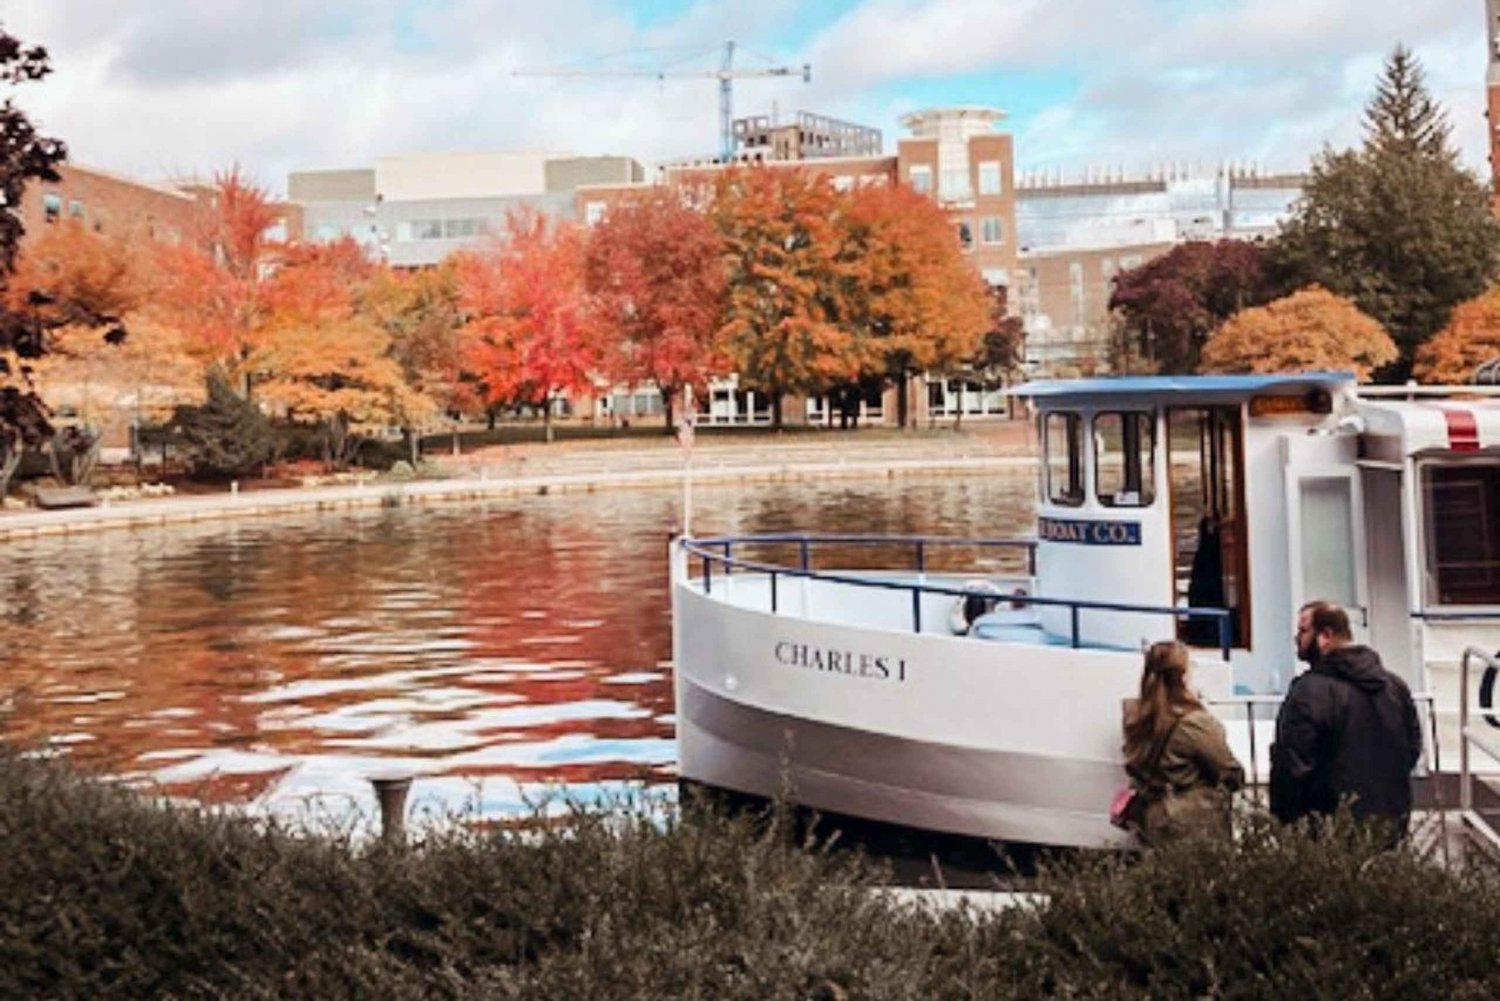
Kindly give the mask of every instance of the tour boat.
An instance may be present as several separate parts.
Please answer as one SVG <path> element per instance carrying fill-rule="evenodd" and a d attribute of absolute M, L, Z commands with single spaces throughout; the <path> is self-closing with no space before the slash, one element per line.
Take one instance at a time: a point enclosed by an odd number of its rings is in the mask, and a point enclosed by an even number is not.
<path fill-rule="evenodd" d="M 675 539 L 671 555 L 677 739 L 681 780 L 759 797 L 786 795 L 812 809 L 924 830 L 1043 845 L 1108 847 L 1128 840 L 1107 818 L 1111 794 L 1124 782 L 1121 748 L 1122 707 L 1138 691 L 1143 644 L 1175 636 L 1194 648 L 1195 682 L 1254 776 L 1264 782 L 1277 702 L 1297 670 L 1293 637 L 1297 608 L 1310 599 L 1332 599 L 1349 608 L 1357 640 L 1372 645 L 1417 694 L 1429 727 L 1424 770 L 1482 759 L 1500 768 L 1500 724 L 1491 707 L 1500 641 L 1500 399 L 1476 389 L 1377 391 L 1340 372 L 1289 375 L 1100 378 L 1029 383 L 1014 390 L 1033 410 L 1040 449 L 1035 536 L 1019 539 L 781 535 Z M 898 556 L 885 568 L 839 569 L 826 554 L 863 547 Z M 973 573 L 946 569 L 960 553 L 971 556 Z"/>

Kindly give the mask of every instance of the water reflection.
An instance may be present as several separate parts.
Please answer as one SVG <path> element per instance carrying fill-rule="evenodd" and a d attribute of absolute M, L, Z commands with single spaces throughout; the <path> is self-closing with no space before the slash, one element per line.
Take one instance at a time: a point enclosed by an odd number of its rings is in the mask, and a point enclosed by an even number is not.
<path fill-rule="evenodd" d="M 366 803 L 368 775 L 400 768 L 423 776 L 419 788 L 437 807 L 506 816 L 552 782 L 588 798 L 635 779 L 670 779 L 674 754 L 665 540 L 680 511 L 674 491 L 631 491 L 509 500 L 464 507 L 300 516 L 269 522 L 230 522 L 8 544 L 0 558 L 0 688 L 12 704 L 3 722 L 7 738 L 51 747 L 92 768 L 155 784 L 171 794 L 209 802 L 255 802 L 270 809 L 318 794 Z M 977 483 L 952 478 L 699 489 L 694 499 L 698 532 L 838 531 L 991 535 L 1024 531 L 1032 505 L 1030 476 L 991 473 Z M 875 564 L 892 554 L 845 550 L 822 558 L 846 566 Z M 929 565 L 976 558 L 969 552 L 936 556 Z"/>

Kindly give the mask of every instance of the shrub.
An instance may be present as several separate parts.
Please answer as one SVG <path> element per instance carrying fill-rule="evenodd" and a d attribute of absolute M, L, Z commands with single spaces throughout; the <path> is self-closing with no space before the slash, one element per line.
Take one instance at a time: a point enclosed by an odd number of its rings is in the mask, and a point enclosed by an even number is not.
<path fill-rule="evenodd" d="M 202 405 L 178 407 L 172 421 L 181 436 L 188 459 L 195 473 L 216 476 L 245 476 L 255 471 L 272 457 L 275 437 L 269 422 L 256 405 L 236 394 L 221 371 L 214 369 L 207 376 L 207 399 Z"/>
<path fill-rule="evenodd" d="M 360 844 L 219 813 L 156 806 L 117 786 L 81 780 L 57 765 L 0 752 L 0 997 L 349 998 L 575 998 L 1317 997 L 1488 998 L 1500 992 L 1500 896 L 1490 867 L 1445 873 L 1410 851 L 1384 853 L 1347 824 L 1317 839 L 1256 821 L 1240 845 L 1190 844 L 1140 858 L 1080 858 L 1037 878 L 1050 903 L 989 914 L 898 906 L 872 888 L 882 873 L 857 856 L 791 839 L 782 816 L 732 818 L 706 810 L 681 821 L 636 804 L 607 814 L 579 811 L 513 832 L 452 825 L 401 850 Z"/>

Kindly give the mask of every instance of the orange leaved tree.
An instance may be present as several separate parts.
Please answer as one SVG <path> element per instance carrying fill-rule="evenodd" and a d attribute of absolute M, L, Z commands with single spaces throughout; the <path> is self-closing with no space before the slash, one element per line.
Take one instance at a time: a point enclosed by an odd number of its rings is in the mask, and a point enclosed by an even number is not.
<path fill-rule="evenodd" d="M 245 364 L 264 337 L 267 319 L 265 288 L 284 247 L 271 235 L 280 215 L 266 192 L 234 168 L 216 176 L 213 186 L 201 195 L 192 230 L 181 243 L 163 246 L 158 253 L 158 282 L 152 297 L 155 319 L 182 332 L 189 349 L 206 366 L 221 365 L 248 396 L 252 377 Z"/>
<path fill-rule="evenodd" d="M 1469 383 L 1480 366 L 1500 359 L 1500 287 L 1496 287 L 1456 307 L 1445 327 L 1418 349 L 1413 375 L 1423 383 Z"/>
<path fill-rule="evenodd" d="M 1244 310 L 1229 318 L 1212 336 L 1201 351 L 1200 370 L 1205 372 L 1260 373 L 1336 370 L 1353 370 L 1361 381 L 1368 379 L 1372 370 L 1397 358 L 1395 343 L 1379 323 L 1348 300 L 1313 285 L 1263 306 Z"/>
<path fill-rule="evenodd" d="M 793 391 L 818 392 L 859 378 L 864 366 L 846 305 L 845 288 L 850 272 L 841 225 L 847 202 L 827 177 L 802 171 L 757 166 L 727 171 L 717 178 L 708 214 L 724 241 L 729 270 L 729 291 L 724 334 L 726 350 L 744 386 L 770 395 L 774 426 L 782 425 L 782 395 Z"/>
<path fill-rule="evenodd" d="M 898 426 L 908 424 L 908 384 L 913 373 L 950 370 L 975 356 L 992 321 L 993 300 L 985 283 L 966 257 L 943 210 L 931 199 L 906 187 L 882 185 L 859 188 L 851 195 L 845 222 L 847 245 L 843 254 L 850 267 L 844 287 L 844 316 L 863 336 L 858 354 L 880 379 L 891 381 L 898 389 Z"/>
<path fill-rule="evenodd" d="M 465 371 L 478 381 L 483 401 L 489 407 L 521 404 L 539 409 L 543 413 L 546 441 L 553 440 L 552 406 L 559 393 L 590 391 L 600 367 L 600 351 L 588 313 L 583 278 L 584 235 L 576 225 L 552 224 L 541 214 L 522 212 L 509 216 L 504 238 L 483 250 L 460 255 L 456 263 L 459 304 L 467 319 L 459 335 Z"/>
<path fill-rule="evenodd" d="M 287 249 L 282 263 L 260 292 L 264 326 L 257 347 L 247 359 L 246 368 L 256 374 L 259 398 L 292 421 L 314 421 L 323 427 L 326 461 L 339 468 L 353 460 L 361 434 L 387 427 L 415 428 L 430 417 L 435 407 L 406 382 L 401 366 L 390 354 L 390 336 L 356 307 L 358 291 L 374 271 L 352 240 L 329 245 L 304 246 Z"/>
<path fill-rule="evenodd" d="M 727 285 L 723 243 L 705 215 L 686 204 L 679 193 L 662 189 L 615 207 L 590 231 L 583 273 L 604 348 L 604 370 L 612 380 L 629 384 L 652 382 L 662 393 L 669 433 L 673 424 L 673 402 L 684 386 L 706 387 L 707 380 L 728 368 L 718 337 L 724 322 Z"/>

